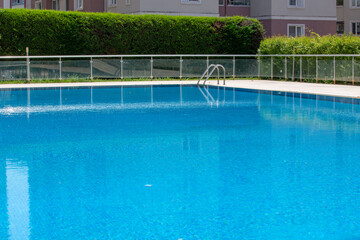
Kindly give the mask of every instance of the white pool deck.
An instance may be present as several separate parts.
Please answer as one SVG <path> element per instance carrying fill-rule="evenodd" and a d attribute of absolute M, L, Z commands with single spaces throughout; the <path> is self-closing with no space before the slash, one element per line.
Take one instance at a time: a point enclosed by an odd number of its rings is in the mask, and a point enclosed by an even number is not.
<path fill-rule="evenodd" d="M 294 82 L 259 80 L 227 80 L 225 86 L 231 88 L 247 89 L 264 90 L 286 92 L 303 93 L 319 95 L 333 96 L 353 98 L 360 98 L 360 86 L 337 85 Z M 134 81 L 122 82 L 116 81 L 118 82 L 92 82 L 70 83 L 44 83 L 22 84 L 0 84 L 0 89 L 32 88 L 71 87 L 96 86 L 129 86 L 134 85 L 138 86 L 147 85 L 192 85 L 196 84 L 196 81 Z M 216 81 L 210 81 L 206 84 L 217 86 Z M 221 82 L 220 86 L 223 86 Z"/>

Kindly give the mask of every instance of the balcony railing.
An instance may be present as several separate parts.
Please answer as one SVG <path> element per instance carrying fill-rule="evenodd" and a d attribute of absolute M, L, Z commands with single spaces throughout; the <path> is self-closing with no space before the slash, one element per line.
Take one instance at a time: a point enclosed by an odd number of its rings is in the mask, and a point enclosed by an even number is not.
<path fill-rule="evenodd" d="M 250 0 L 227 0 L 227 5 L 232 6 L 250 6 Z"/>

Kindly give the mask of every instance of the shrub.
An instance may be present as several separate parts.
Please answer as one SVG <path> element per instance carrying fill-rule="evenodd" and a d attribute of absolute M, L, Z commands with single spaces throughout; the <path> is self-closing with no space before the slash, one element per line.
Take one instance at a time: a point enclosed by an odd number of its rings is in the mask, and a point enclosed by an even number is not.
<path fill-rule="evenodd" d="M 260 50 L 261 54 L 360 54 L 360 37 L 350 35 L 336 36 L 329 35 L 321 37 L 317 35 L 312 35 L 314 36 L 306 37 L 291 38 L 287 37 L 276 37 L 268 38 L 262 41 L 260 45 Z"/>
<path fill-rule="evenodd" d="M 26 46 L 30 48 L 31 55 L 98 54 L 228 54 L 255 54 L 263 37 L 263 28 L 258 20 L 241 17 L 220 18 L 210 17 L 167 16 L 157 15 L 128 15 L 108 13 L 86 13 L 20 9 L 22 10 L 0 10 L 0 55 L 24 55 Z"/>

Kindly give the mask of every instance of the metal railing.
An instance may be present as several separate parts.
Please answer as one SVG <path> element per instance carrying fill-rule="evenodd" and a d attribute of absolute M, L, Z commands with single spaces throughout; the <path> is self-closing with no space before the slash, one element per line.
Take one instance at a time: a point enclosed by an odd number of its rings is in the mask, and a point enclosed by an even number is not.
<path fill-rule="evenodd" d="M 206 79 L 204 80 L 203 85 L 205 85 L 206 81 L 210 78 L 215 70 L 217 70 L 218 75 L 217 79 L 217 83 L 219 86 L 220 80 L 220 69 L 218 68 L 222 68 L 224 76 L 223 81 L 223 85 L 225 85 L 226 79 L 226 70 L 223 65 L 217 64 L 211 64 L 205 71 L 199 80 L 198 79 L 197 85 L 199 85 L 202 79 L 207 75 Z"/>
<path fill-rule="evenodd" d="M 123 80 L 129 78 L 156 78 L 197 79 L 202 76 L 204 70 L 212 64 L 220 64 L 224 66 L 226 77 L 234 79 L 246 78 L 255 79 L 279 79 L 283 80 L 319 82 L 323 81 L 336 83 L 343 82 L 355 84 L 360 82 L 360 55 L 65 55 L 61 56 L 0 56 L 0 81 L 25 80 L 29 81 L 34 80 L 42 80 L 91 79 L 118 79 Z"/>

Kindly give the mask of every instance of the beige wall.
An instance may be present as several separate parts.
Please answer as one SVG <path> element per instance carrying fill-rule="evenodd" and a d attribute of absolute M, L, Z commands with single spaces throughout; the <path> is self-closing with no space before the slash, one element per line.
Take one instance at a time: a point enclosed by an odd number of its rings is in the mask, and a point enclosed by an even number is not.
<path fill-rule="evenodd" d="M 255 0 L 251 1 L 251 9 L 250 11 L 251 17 L 267 17 L 271 16 L 271 14 L 272 0 Z"/>
<path fill-rule="evenodd" d="M 208 16 L 219 16 L 219 10 L 218 1 L 201 0 L 201 4 L 193 3 L 182 3 L 181 0 L 141 0 L 140 8 L 142 13 L 165 13 L 175 15 L 195 15 L 199 16 L 203 15 Z"/>
<path fill-rule="evenodd" d="M 272 10 L 271 8 L 272 15 L 279 16 L 287 16 L 310 17 L 318 17 L 333 18 L 333 21 L 336 17 L 336 0 L 304 0 L 305 8 L 289 8 L 288 5 L 289 0 L 272 0 Z"/>
<path fill-rule="evenodd" d="M 107 10 L 110 12 L 124 13 L 145 14 L 157 14 L 180 15 L 207 16 L 219 16 L 219 8 L 217 0 L 201 0 L 201 4 L 190 4 L 182 3 L 181 0 L 132 0 L 130 5 L 125 4 L 126 0 L 118 0 L 116 7 L 107 6 Z"/>
<path fill-rule="evenodd" d="M 254 17 L 262 19 L 282 19 L 321 20 L 329 20 L 336 21 L 336 2 L 332 0 L 305 0 L 305 8 L 289 8 L 288 5 L 289 0 L 253 0 L 251 3 L 251 17 Z"/>
<path fill-rule="evenodd" d="M 115 6 L 109 6 L 109 0 L 105 0 L 106 2 L 107 10 L 108 12 L 121 13 L 130 13 L 139 14 L 140 12 L 140 0 L 130 0 L 130 4 L 128 5 L 126 4 L 126 0 L 117 0 L 117 5 Z"/>
<path fill-rule="evenodd" d="M 347 34 L 351 33 L 351 22 L 360 22 L 360 8 L 350 8 L 350 1 L 348 0 L 344 0 L 344 6 L 342 7 L 337 7 L 337 17 L 338 21 L 344 21 L 344 33 Z"/>

